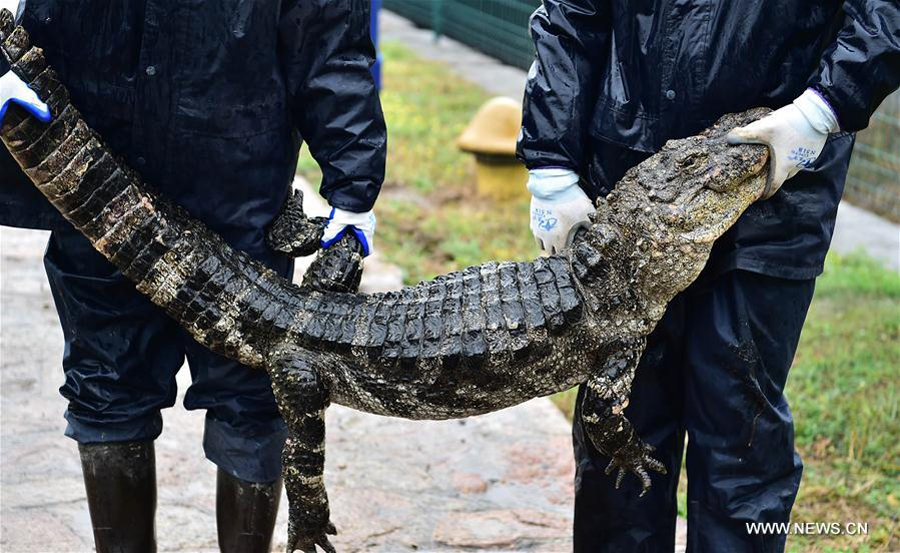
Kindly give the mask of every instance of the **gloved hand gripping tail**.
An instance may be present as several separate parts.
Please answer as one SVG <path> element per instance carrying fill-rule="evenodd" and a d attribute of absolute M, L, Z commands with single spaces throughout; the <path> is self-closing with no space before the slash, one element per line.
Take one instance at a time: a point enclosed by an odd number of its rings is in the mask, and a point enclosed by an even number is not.
<path fill-rule="evenodd" d="M 327 225 L 321 240 L 321 246 L 326 249 L 339 241 L 339 240 L 348 230 L 353 233 L 362 246 L 364 256 L 368 256 L 374 248 L 374 234 L 376 226 L 376 217 L 371 210 L 360 213 L 345 210 L 333 207 L 329 216 Z"/>
<path fill-rule="evenodd" d="M 0 125 L 1 125 L 10 104 L 15 103 L 43 122 L 50 122 L 51 114 L 47 105 L 39 99 L 36 93 L 11 70 L 8 62 L 2 54 L 0 54 Z"/>
<path fill-rule="evenodd" d="M 6 113 L 10 104 L 14 103 L 20 106 L 42 122 L 50 122 L 51 114 L 47 105 L 39 99 L 36 93 L 12 71 L 9 61 L 4 53 L 0 53 L 0 125 L 2 125 Z M 0 10 L 9 10 L 15 18 L 20 12 L 25 3 L 17 0 L 0 0 Z"/>

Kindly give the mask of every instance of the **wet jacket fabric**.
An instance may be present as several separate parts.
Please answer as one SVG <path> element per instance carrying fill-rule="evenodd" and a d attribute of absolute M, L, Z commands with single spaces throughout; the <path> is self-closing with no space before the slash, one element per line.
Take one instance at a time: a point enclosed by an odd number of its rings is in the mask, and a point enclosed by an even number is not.
<path fill-rule="evenodd" d="M 876 106 L 900 84 L 900 4 L 892 0 L 804 2 L 798 1 L 751 0 L 738 2 L 702 1 L 546 0 L 531 19 L 531 31 L 536 47 L 536 62 L 529 73 L 518 156 L 529 168 L 552 166 L 571 168 L 581 174 L 586 192 L 592 196 L 607 194 L 619 177 L 617 166 L 658 150 L 666 140 L 695 134 L 724 114 L 759 106 L 775 108 L 788 104 L 808 87 L 815 88 L 832 105 L 844 133 L 863 129 Z M 770 200 L 753 206 L 719 247 L 736 253 L 731 264 L 785 278 L 809 278 L 819 273 L 829 239 L 851 149 L 833 146 L 819 158 L 831 173 L 814 188 L 797 195 L 792 179 Z M 788 220 L 793 214 L 820 221 L 800 224 Z M 613 167 L 597 166 L 602 159 L 613 160 Z"/>
<path fill-rule="evenodd" d="M 272 482 L 280 477 L 282 448 L 288 432 L 277 408 L 267 372 L 248 367 L 213 353 L 190 337 L 188 333 L 143 295 L 80 234 L 73 229 L 52 232 L 43 262 L 65 340 L 62 363 L 65 379 L 59 391 L 67 401 L 65 434 L 80 443 L 100 443 L 156 440 L 163 428 L 162 410 L 175 405 L 178 389 L 175 376 L 187 360 L 191 380 L 182 402 L 187 410 L 205 410 L 203 445 L 205 456 L 223 470 L 241 480 L 256 482 Z M 248 250 L 249 254 L 288 279 L 293 272 L 293 261 L 270 251 Z M 228 237 L 240 243 L 240 237 Z"/>
<path fill-rule="evenodd" d="M 643 439 L 657 448 L 653 455 L 665 465 L 668 476 L 651 473 L 652 487 L 642 498 L 640 480 L 629 474 L 617 491 L 613 476 L 603 474 L 609 460 L 597 451 L 584 434 L 580 414 L 576 413 L 573 435 L 576 461 L 574 539 L 575 553 L 621 553 L 674 551 L 678 508 L 677 489 L 687 433 L 686 460 L 689 482 L 686 507 L 688 523 L 687 552 L 774 553 L 784 551 L 785 535 L 774 533 L 749 534 L 746 522 L 787 522 L 800 484 L 803 463 L 794 449 L 793 417 L 783 390 L 813 294 L 814 280 L 785 280 L 739 269 L 716 276 L 707 270 L 690 288 L 675 298 L 651 335 L 637 370 L 625 414 Z"/>
<path fill-rule="evenodd" d="M 375 58 L 369 32 L 369 0 L 285 0 L 278 2 L 235 0 L 123 0 L 111 3 L 94 0 L 28 0 L 22 22 L 69 88 L 73 103 L 119 156 L 140 172 L 147 183 L 168 195 L 236 247 L 288 279 L 293 273 L 293 260 L 270 250 L 264 242 L 264 227 L 276 216 L 289 190 L 301 141 L 305 141 L 323 169 L 322 194 L 335 206 L 356 212 L 372 208 L 384 174 L 385 126 L 369 67 Z M 95 250 L 35 191 L 4 149 L 0 147 L 0 224 L 53 229 L 44 262 L 65 338 L 63 395 L 68 401 L 66 434 L 81 443 L 152 440 L 162 432 L 161 411 L 176 401 L 175 375 L 186 359 L 193 378 L 184 400 L 185 408 L 207 411 L 203 445 L 207 458 L 238 479 L 267 483 L 279 478 L 285 432 L 266 373 L 213 354 L 194 341 Z"/>
<path fill-rule="evenodd" d="M 71 91 L 72 101 L 119 155 L 142 174 L 147 182 L 170 196 L 216 230 L 256 229 L 261 241 L 263 227 L 273 218 L 287 195 L 301 141 L 305 141 L 323 169 L 322 193 L 334 207 L 363 212 L 372 207 L 383 179 L 386 132 L 374 82 L 369 71 L 375 55 L 369 33 L 369 0 L 286 0 L 282 2 L 222 1 L 123 0 L 119 2 L 28 0 L 22 22 Z M 4 151 L 0 157 L 0 224 L 49 228 L 65 227 L 62 218 L 32 189 Z"/>

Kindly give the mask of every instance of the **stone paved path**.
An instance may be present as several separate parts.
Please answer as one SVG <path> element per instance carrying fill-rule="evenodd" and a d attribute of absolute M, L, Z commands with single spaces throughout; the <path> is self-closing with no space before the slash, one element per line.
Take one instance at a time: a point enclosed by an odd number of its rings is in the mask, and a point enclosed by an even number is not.
<path fill-rule="evenodd" d="M 417 27 L 409 20 L 382 8 L 380 12 L 379 41 L 391 41 L 401 43 L 421 58 L 444 63 L 452 74 L 477 85 L 489 92 L 521 101 L 524 94 L 526 73 L 519 68 L 504 64 L 495 59 L 446 36 L 442 36 L 435 42 L 433 30 Z"/>
<path fill-rule="evenodd" d="M 340 551 L 457 551 L 461 549 L 516 551 L 570 551 L 572 461 L 568 425 L 550 401 L 542 398 L 503 412 L 461 421 L 414 422 L 368 415 L 335 406 L 328 413 L 328 454 L 326 471 L 334 520 L 341 533 L 334 540 Z M 45 232 L 0 228 L 0 552 L 91 551 L 92 538 L 75 442 L 63 437 L 65 403 L 56 390 L 61 384 L 62 337 L 40 260 L 48 236 Z M 180 399 L 189 384 L 188 370 L 179 373 L 179 403 L 164 413 L 165 430 L 157 442 L 159 501 L 157 523 L 161 551 L 216 551 L 214 466 L 204 459 L 201 445 L 203 413 L 184 411 Z M 399 285 L 398 269 L 377 260 L 367 260 L 366 286 L 370 291 Z M 276 551 L 284 547 L 286 504 L 283 499 L 276 535 Z"/>
<path fill-rule="evenodd" d="M 843 254 L 861 251 L 880 261 L 884 266 L 895 271 L 900 271 L 900 226 L 864 209 L 842 201 L 839 207 L 831 249 Z"/>

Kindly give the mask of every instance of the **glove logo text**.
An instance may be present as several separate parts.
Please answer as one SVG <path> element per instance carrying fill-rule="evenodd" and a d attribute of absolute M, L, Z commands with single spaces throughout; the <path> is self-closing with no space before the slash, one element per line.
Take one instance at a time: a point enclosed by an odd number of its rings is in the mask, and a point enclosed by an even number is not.
<path fill-rule="evenodd" d="M 539 209 L 532 210 L 532 219 L 536 226 L 542 230 L 549 231 L 555 228 L 558 223 L 558 218 L 554 217 L 551 211 Z"/>
<path fill-rule="evenodd" d="M 796 163 L 796 167 L 803 169 L 808 169 L 813 166 L 814 163 L 818 156 L 818 153 L 813 149 L 801 147 L 797 147 L 792 150 L 788 157 L 788 160 Z"/>

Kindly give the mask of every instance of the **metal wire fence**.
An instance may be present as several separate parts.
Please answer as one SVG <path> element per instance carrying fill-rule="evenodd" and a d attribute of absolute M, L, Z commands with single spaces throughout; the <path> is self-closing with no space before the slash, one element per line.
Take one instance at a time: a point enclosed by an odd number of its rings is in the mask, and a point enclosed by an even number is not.
<path fill-rule="evenodd" d="M 418 25 L 433 29 L 436 35 L 446 35 L 513 66 L 527 69 L 533 60 L 533 45 L 528 32 L 528 21 L 531 14 L 541 4 L 541 0 L 383 0 L 383 6 L 411 20 Z"/>
<path fill-rule="evenodd" d="M 900 92 L 895 92 L 885 100 L 873 116 L 868 128 L 858 133 L 846 183 L 844 197 L 852 203 L 868 209 L 896 222 L 900 222 Z"/>
<path fill-rule="evenodd" d="M 533 59 L 533 46 L 528 31 L 528 20 L 531 14 L 540 4 L 542 0 L 383 0 L 383 6 L 411 20 L 418 25 L 435 30 L 435 36 L 446 35 L 513 66 L 528 69 Z M 900 91 L 887 98 L 872 119 L 869 128 L 859 133 L 845 188 L 845 198 L 853 203 L 900 223 Z"/>

